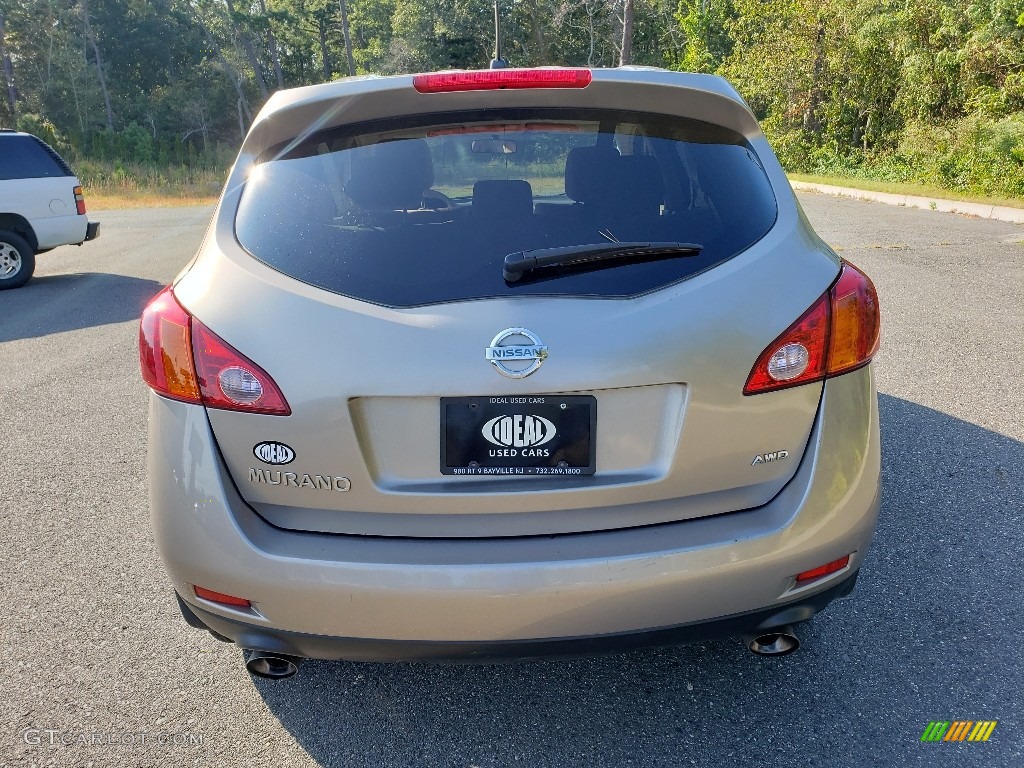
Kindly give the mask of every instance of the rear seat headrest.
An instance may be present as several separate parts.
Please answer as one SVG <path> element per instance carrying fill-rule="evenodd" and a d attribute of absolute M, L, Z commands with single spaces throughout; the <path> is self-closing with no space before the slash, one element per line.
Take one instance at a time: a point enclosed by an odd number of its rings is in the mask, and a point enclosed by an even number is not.
<path fill-rule="evenodd" d="M 351 150 L 351 176 L 345 187 L 346 194 L 358 205 L 370 209 L 402 210 L 417 209 L 421 207 L 423 195 L 432 185 L 434 179 L 432 159 L 426 141 L 421 138 L 380 143 Z"/>

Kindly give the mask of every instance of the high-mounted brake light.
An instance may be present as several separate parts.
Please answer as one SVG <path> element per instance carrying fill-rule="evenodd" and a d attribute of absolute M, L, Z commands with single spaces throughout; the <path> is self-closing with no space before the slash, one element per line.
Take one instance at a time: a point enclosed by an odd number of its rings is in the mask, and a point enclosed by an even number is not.
<path fill-rule="evenodd" d="M 413 86 L 419 93 L 434 93 L 502 89 L 564 88 L 584 88 L 589 85 L 592 79 L 592 72 L 587 69 L 497 69 L 491 70 L 447 72 L 415 75 L 413 79 Z"/>
<path fill-rule="evenodd" d="M 810 383 L 851 371 L 868 364 L 878 350 L 879 342 L 880 317 L 876 291 L 870 279 L 852 264 L 844 262 L 839 276 L 830 288 L 788 329 L 763 351 L 754 366 L 744 387 L 744 395 L 750 395 Z"/>
<path fill-rule="evenodd" d="M 83 215 L 87 213 L 84 198 L 83 189 L 80 185 L 73 188 L 73 193 L 76 205 L 77 215 Z"/>
<path fill-rule="evenodd" d="M 290 415 L 291 411 L 283 395 L 269 374 L 229 345 L 181 307 L 169 286 L 159 293 L 147 306 L 142 315 L 139 340 L 140 362 L 143 379 L 153 390 L 164 397 L 221 409 L 273 415 Z"/>

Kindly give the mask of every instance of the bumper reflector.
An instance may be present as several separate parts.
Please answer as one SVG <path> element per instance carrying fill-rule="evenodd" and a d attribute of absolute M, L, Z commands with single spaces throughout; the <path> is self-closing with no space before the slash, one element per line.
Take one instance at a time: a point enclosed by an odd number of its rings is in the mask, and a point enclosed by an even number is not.
<path fill-rule="evenodd" d="M 821 566 L 797 574 L 795 578 L 798 583 L 814 580 L 841 570 L 847 566 L 850 559 L 850 554 Z"/>
<path fill-rule="evenodd" d="M 194 585 L 193 589 L 197 597 L 213 602 L 237 607 L 250 608 L 251 604 L 249 600 L 221 593 Z"/>

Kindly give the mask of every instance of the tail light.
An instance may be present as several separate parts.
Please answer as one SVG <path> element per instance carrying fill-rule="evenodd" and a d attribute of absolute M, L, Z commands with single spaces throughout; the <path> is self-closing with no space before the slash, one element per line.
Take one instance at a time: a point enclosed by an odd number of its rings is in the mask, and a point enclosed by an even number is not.
<path fill-rule="evenodd" d="M 431 93 L 504 89 L 561 88 L 585 88 L 592 81 L 592 72 L 588 69 L 551 68 L 553 69 L 504 69 L 448 72 L 414 75 L 413 86 L 419 93 Z"/>
<path fill-rule="evenodd" d="M 76 205 L 77 214 L 82 215 L 86 214 L 86 207 L 84 199 L 83 188 L 80 186 L 74 186 L 73 192 Z"/>
<path fill-rule="evenodd" d="M 143 380 L 156 392 L 168 398 L 221 409 L 273 415 L 290 415 L 291 411 L 276 383 L 264 370 L 240 353 L 190 315 L 177 301 L 169 287 L 159 293 L 147 306 L 141 318 L 139 342 L 140 362 Z"/>
<path fill-rule="evenodd" d="M 839 276 L 830 288 L 788 329 L 767 347 L 757 360 L 744 387 L 744 395 L 750 395 L 810 383 L 851 371 L 868 364 L 878 350 L 880 322 L 877 294 L 871 280 L 852 264 L 844 262 Z"/>

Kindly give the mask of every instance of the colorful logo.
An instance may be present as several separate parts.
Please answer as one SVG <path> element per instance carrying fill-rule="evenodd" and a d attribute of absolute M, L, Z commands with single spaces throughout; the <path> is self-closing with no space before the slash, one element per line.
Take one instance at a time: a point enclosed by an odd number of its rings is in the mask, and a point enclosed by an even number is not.
<path fill-rule="evenodd" d="M 997 725 L 997 721 L 933 721 L 928 724 L 919 741 L 926 742 L 939 742 L 987 741 Z"/>

